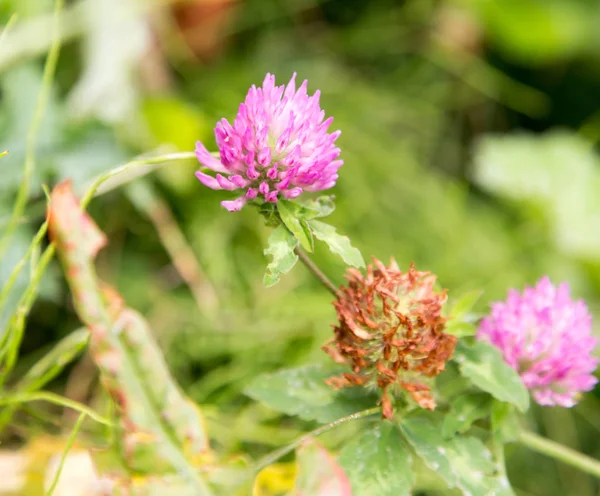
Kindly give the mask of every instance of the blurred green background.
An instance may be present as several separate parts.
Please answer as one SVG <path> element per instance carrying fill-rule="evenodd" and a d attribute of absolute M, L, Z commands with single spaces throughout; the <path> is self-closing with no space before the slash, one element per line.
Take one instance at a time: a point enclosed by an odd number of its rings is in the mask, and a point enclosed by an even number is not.
<path fill-rule="evenodd" d="M 600 2 L 596 0 L 193 0 L 187 1 L 85 0 L 68 2 L 62 16 L 63 45 L 51 98 L 39 135 L 33 196 L 15 239 L 0 264 L 0 284 L 4 282 L 42 220 L 45 202 L 41 186 L 71 176 L 80 192 L 96 175 L 146 151 L 192 150 L 198 139 L 214 150 L 213 124 L 222 117 L 232 119 L 250 84 L 260 84 L 268 71 L 283 85 L 294 73 L 322 92 L 321 105 L 342 132 L 339 142 L 345 163 L 334 191 L 338 208 L 330 220 L 368 257 L 395 258 L 403 268 L 414 260 L 419 269 L 434 271 L 452 299 L 473 288 L 486 291 L 477 308 L 485 312 L 488 302 L 505 297 L 507 287 L 521 288 L 547 273 L 554 281 L 568 280 L 576 297 L 585 298 L 595 315 L 600 316 L 600 78 Z M 200 185 L 193 175 L 197 163 L 175 163 L 93 201 L 90 211 L 111 241 L 98 262 L 102 278 L 117 286 L 130 305 L 148 316 L 176 377 L 191 397 L 205 407 L 215 444 L 222 452 L 259 455 L 294 438 L 312 425 L 279 415 L 246 399 L 241 391 L 258 373 L 327 359 L 319 348 L 329 337 L 334 316 L 330 295 L 300 265 L 271 290 L 262 287 L 265 258 L 262 253 L 269 230 L 251 208 L 232 215 L 218 205 L 223 196 Z M 4 24 L 13 12 L 20 14 L 0 50 L 0 149 L 11 153 L 0 161 L 0 230 L 6 225 L 22 172 L 26 139 L 40 86 L 44 58 L 50 43 L 52 0 L 0 0 L 0 19 Z M 57 265 L 45 277 L 41 295 L 29 320 L 16 377 L 44 354 L 59 339 L 79 326 Z M 600 495 L 598 481 L 517 447 L 508 451 L 509 476 L 519 495 Z M 596 457 L 600 456 L 600 400 L 593 392 L 572 410 L 535 408 L 527 421 L 543 434 Z M 52 383 L 52 388 L 80 401 L 94 401 L 96 386 L 94 367 L 84 357 Z M 56 427 L 23 411 L 3 435 L 5 441 L 22 442 Z M 334 281 L 342 283 L 343 265 L 321 245 L 314 258 Z M 10 304 L 0 319 L 5 326 Z"/>

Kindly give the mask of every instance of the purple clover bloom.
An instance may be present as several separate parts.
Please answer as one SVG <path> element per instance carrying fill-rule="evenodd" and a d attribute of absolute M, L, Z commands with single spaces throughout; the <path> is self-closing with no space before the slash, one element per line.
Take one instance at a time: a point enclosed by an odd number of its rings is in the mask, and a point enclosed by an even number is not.
<path fill-rule="evenodd" d="M 491 314 L 482 320 L 476 338 L 490 343 L 501 351 L 507 363 L 517 371 L 539 405 L 570 407 L 577 403 L 579 393 L 591 390 L 597 382 L 593 374 L 599 361 L 592 353 L 598 341 L 591 333 L 592 324 L 590 315 L 584 301 L 571 301 L 569 283 L 562 283 L 556 288 L 547 277 L 543 277 L 534 288 L 526 287 L 522 294 L 515 290 L 509 290 L 506 302 L 493 302 Z"/>
<path fill-rule="evenodd" d="M 338 177 L 337 171 L 344 161 L 338 159 L 341 150 L 333 144 L 341 132 L 327 132 L 334 118 L 326 118 L 319 104 L 320 92 L 316 91 L 312 97 L 307 95 L 307 80 L 296 91 L 295 74 L 287 85 L 275 86 L 275 77 L 268 73 L 261 88 L 251 87 L 232 125 L 225 118 L 217 123 L 215 130 L 216 141 L 220 154 L 220 161 L 212 156 L 201 142 L 196 142 L 196 155 L 201 164 L 217 173 L 214 177 L 199 171 L 195 174 L 205 186 L 213 189 L 242 190 L 245 194 L 232 201 L 224 201 L 220 204 L 230 211 L 239 211 L 247 201 L 259 197 L 268 202 L 276 203 L 280 198 L 291 199 L 297 197 L 304 191 L 319 191 L 328 189 L 334 186 Z"/>

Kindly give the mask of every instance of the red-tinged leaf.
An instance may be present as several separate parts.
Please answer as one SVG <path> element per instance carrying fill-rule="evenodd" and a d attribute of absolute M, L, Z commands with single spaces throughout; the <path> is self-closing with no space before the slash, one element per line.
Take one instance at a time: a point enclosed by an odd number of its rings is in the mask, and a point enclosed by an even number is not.
<path fill-rule="evenodd" d="M 71 180 L 62 182 L 54 188 L 51 195 L 47 214 L 49 225 L 50 238 L 56 243 L 59 250 L 71 251 L 76 249 L 80 253 L 84 254 L 91 259 L 95 257 L 98 251 L 106 245 L 106 237 L 93 221 L 81 208 L 79 202 L 73 193 Z"/>
<path fill-rule="evenodd" d="M 71 289 L 75 307 L 81 319 L 91 329 L 91 343 L 93 344 L 99 335 L 106 335 L 109 330 L 110 318 L 106 313 L 93 266 L 93 260 L 100 249 L 106 245 L 106 237 L 93 221 L 81 208 L 78 199 L 74 196 L 71 181 L 64 181 L 55 187 L 50 196 L 47 215 L 49 235 L 55 245 L 64 267 L 65 273 Z"/>
<path fill-rule="evenodd" d="M 94 258 L 106 242 L 105 236 L 81 207 L 72 190 L 70 182 L 64 182 L 55 188 L 51 195 L 48 214 L 49 230 L 65 269 L 77 313 L 90 331 L 90 353 L 100 371 L 102 383 L 116 403 L 119 422 L 113 448 L 129 474 L 158 476 L 182 494 L 180 483 L 185 485 L 188 494 L 207 496 L 213 494 L 197 470 L 211 459 L 211 455 L 201 413 L 183 394 L 171 376 L 163 357 L 144 319 L 127 306 L 116 290 L 98 281 L 94 268 Z"/>
<path fill-rule="evenodd" d="M 297 476 L 295 484 L 295 496 L 352 496 L 352 491 L 349 479 L 341 467 L 329 452 L 323 447 L 315 441 L 311 440 L 302 444 L 297 451 Z"/>

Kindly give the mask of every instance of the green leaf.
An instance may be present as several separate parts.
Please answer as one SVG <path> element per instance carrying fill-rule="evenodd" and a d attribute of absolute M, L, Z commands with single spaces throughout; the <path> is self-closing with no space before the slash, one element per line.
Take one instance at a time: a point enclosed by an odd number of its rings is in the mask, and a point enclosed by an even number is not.
<path fill-rule="evenodd" d="M 448 334 L 450 334 L 460 338 L 461 337 L 468 337 L 473 336 L 477 333 L 477 328 L 474 324 L 467 322 L 457 320 L 453 319 L 448 321 L 444 330 Z"/>
<path fill-rule="evenodd" d="M 517 413 L 513 405 L 503 402 L 495 400 L 492 405 L 491 418 L 491 430 L 496 435 L 504 442 L 511 442 L 517 440 L 520 432 L 520 427 Z"/>
<path fill-rule="evenodd" d="M 352 490 L 347 476 L 332 456 L 319 444 L 313 440 L 308 440 L 299 447 L 296 454 L 297 472 L 297 477 L 295 483 L 295 496 L 352 496 Z"/>
<path fill-rule="evenodd" d="M 362 496 L 409 496 L 415 480 L 414 473 L 412 469 L 412 456 L 408 447 L 402 438 L 396 426 L 388 422 L 383 422 L 373 426 L 366 431 L 357 439 L 344 446 L 339 457 L 339 462 L 349 476 L 354 494 Z"/>
<path fill-rule="evenodd" d="M 306 221 L 297 217 L 297 209 L 294 208 L 294 204 L 285 200 L 280 200 L 277 204 L 277 209 L 282 221 L 288 229 L 307 251 L 312 252 L 314 248 L 314 242 L 312 233 L 309 228 Z"/>
<path fill-rule="evenodd" d="M 516 496 L 505 473 L 498 473 L 487 480 L 487 485 L 490 489 L 486 494 L 486 496 Z"/>
<path fill-rule="evenodd" d="M 445 441 L 441 434 L 440 429 L 436 428 L 431 422 L 422 417 L 414 417 L 401 420 L 398 424 L 401 432 L 420 458 L 424 461 L 427 466 L 438 473 L 446 482 L 450 488 L 457 486 L 457 477 L 446 454 L 449 441 Z"/>
<path fill-rule="evenodd" d="M 333 196 L 321 196 L 314 200 L 311 200 L 304 203 L 304 207 L 308 210 L 303 218 L 307 219 L 316 218 L 320 218 L 325 217 L 331 214 L 335 209 L 335 204 L 333 200 Z"/>
<path fill-rule="evenodd" d="M 316 199 L 307 201 L 301 204 L 288 200 L 281 200 L 276 204 L 279 205 L 284 204 L 285 208 L 289 211 L 291 215 L 301 220 L 309 220 L 317 218 L 321 218 L 330 215 L 335 209 L 335 205 L 333 201 L 333 196 L 322 196 Z M 271 205 L 275 206 L 275 204 L 268 204 Z"/>
<path fill-rule="evenodd" d="M 277 212 L 277 208 L 275 204 L 266 202 L 260 204 L 252 203 L 251 201 L 250 205 L 258 207 L 259 213 L 264 219 L 265 225 L 271 227 L 276 228 L 281 225 L 281 219 Z"/>
<path fill-rule="evenodd" d="M 364 268 L 365 264 L 364 260 L 359 250 L 352 246 L 348 237 L 344 236 L 338 234 L 333 226 L 314 220 L 310 220 L 308 224 L 314 235 L 318 239 L 326 243 L 332 252 L 340 256 L 344 261 L 347 264 L 357 268 Z"/>
<path fill-rule="evenodd" d="M 474 394 L 465 394 L 458 397 L 452 404 L 451 411 L 444 416 L 442 427 L 443 436 L 448 438 L 453 436 L 457 433 L 462 433 L 468 430 L 474 421 L 488 416 L 491 412 L 493 400 L 487 393 L 476 393 Z"/>
<path fill-rule="evenodd" d="M 264 251 L 265 255 L 272 255 L 272 260 L 268 265 L 263 281 L 266 287 L 271 287 L 279 281 L 280 275 L 289 272 L 297 262 L 298 258 L 294 251 L 299 242 L 284 225 L 281 225 L 273 231 L 268 240 L 268 247 Z"/>
<path fill-rule="evenodd" d="M 297 416 L 305 420 L 315 420 L 321 423 L 327 423 L 351 414 L 375 406 L 377 399 L 364 389 L 359 387 L 345 388 L 337 391 L 325 384 L 325 380 L 348 370 L 344 367 L 335 365 L 312 365 L 299 368 L 282 370 L 272 374 L 264 374 L 253 380 L 245 391 L 246 395 L 278 411 Z"/>
<path fill-rule="evenodd" d="M 489 451 L 479 439 L 472 437 L 458 437 L 451 440 L 447 455 L 457 478 L 457 485 L 462 491 L 464 495 L 483 495 L 490 496 L 498 494 L 497 490 L 498 482 L 494 477 L 496 468 Z"/>
<path fill-rule="evenodd" d="M 529 406 L 529 394 L 516 371 L 505 362 L 499 350 L 486 342 L 476 341 L 471 346 L 460 340 L 455 351 L 454 360 L 458 363 L 461 374 L 471 380 L 474 385 L 498 399 L 513 404 L 522 411 L 526 411 Z"/>
<path fill-rule="evenodd" d="M 483 293 L 482 289 L 468 292 L 461 296 L 451 309 L 449 318 L 452 319 L 464 320 L 472 309 L 475 304 L 479 299 Z"/>
<path fill-rule="evenodd" d="M 449 334 L 459 337 L 472 336 L 476 334 L 476 327 L 473 323 L 477 318 L 469 312 L 484 292 L 480 290 L 475 291 L 471 291 L 461 296 L 455 303 L 450 311 L 449 318 L 446 325 L 445 331 Z"/>
<path fill-rule="evenodd" d="M 446 398 L 448 401 L 453 400 L 457 397 L 463 395 L 467 390 L 472 389 L 472 384 L 470 380 L 461 375 L 457 364 L 451 360 L 445 364 L 446 365 L 443 373 L 437 376 L 435 380 L 435 389 L 441 398 Z"/>
<path fill-rule="evenodd" d="M 442 437 L 439 427 L 430 422 L 427 418 L 421 416 L 405 419 L 399 423 L 399 428 L 415 451 L 427 466 L 443 478 L 449 488 L 459 488 L 465 496 L 490 496 L 498 494 L 507 494 L 505 485 L 508 481 L 495 476 L 496 468 L 492 460 L 490 452 L 478 438 L 462 436 L 447 440 Z"/>

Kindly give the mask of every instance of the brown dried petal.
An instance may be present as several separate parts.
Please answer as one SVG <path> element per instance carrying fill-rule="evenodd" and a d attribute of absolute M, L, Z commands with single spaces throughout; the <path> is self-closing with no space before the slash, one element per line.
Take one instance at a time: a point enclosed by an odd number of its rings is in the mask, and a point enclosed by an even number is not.
<path fill-rule="evenodd" d="M 373 263 L 368 266 L 365 275 L 355 269 L 349 269 L 345 275 L 349 285 L 341 288 L 334 304 L 338 317 L 338 324 L 334 329 L 335 338 L 323 348 L 335 361 L 348 363 L 356 374 L 347 377 L 333 378 L 329 382 L 337 387 L 352 385 L 369 381 L 382 389 L 382 405 L 385 417 L 391 416 L 390 386 L 396 384 L 408 391 L 416 402 L 424 408 L 434 409 L 435 403 L 427 385 L 413 382 L 412 378 L 420 374 L 426 377 L 436 376 L 444 369 L 446 361 L 452 356 L 457 338 L 443 333 L 445 319 L 442 315 L 442 307 L 448 298 L 445 291 L 437 292 L 433 290 L 436 278 L 432 273 L 416 271 L 412 263 L 407 272 L 401 272 L 393 259 L 388 267 L 375 258 Z"/>

